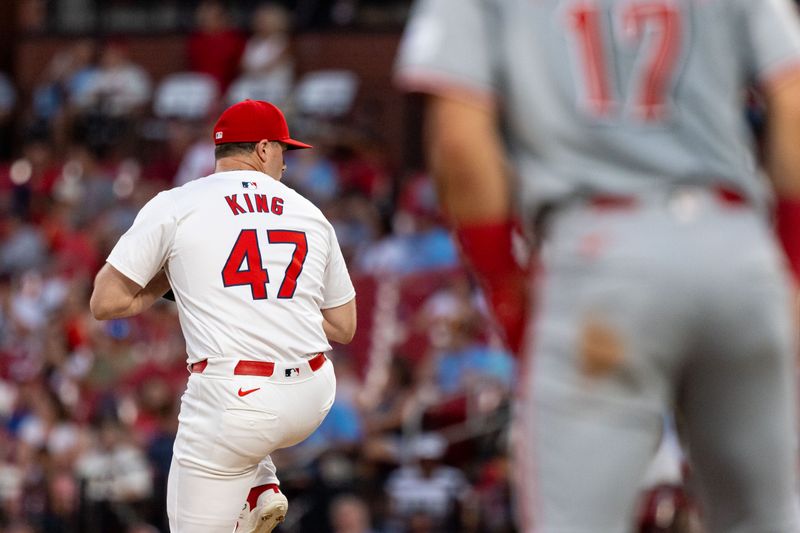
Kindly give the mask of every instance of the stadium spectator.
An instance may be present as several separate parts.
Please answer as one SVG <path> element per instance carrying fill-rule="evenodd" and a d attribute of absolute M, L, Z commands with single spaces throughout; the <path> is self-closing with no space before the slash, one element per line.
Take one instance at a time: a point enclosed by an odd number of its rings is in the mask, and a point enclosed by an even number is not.
<path fill-rule="evenodd" d="M 473 309 L 452 323 L 449 343 L 431 359 L 435 365 L 435 378 L 438 389 L 445 397 L 477 391 L 482 386 L 497 387 L 509 390 L 513 382 L 515 363 L 512 355 L 504 350 L 489 346 L 481 337 L 483 331 L 481 327 L 483 320 Z"/>
<path fill-rule="evenodd" d="M 100 155 L 115 155 L 110 153 L 125 150 L 127 146 L 135 142 L 135 123 L 149 101 L 151 90 L 151 84 L 149 76 L 141 67 L 133 63 L 128 56 L 127 46 L 120 42 L 111 42 L 103 49 L 98 69 L 88 82 L 84 90 L 72 100 L 73 108 L 70 117 L 74 114 L 73 128 L 78 128 L 78 137 Z"/>
<path fill-rule="evenodd" d="M 376 435 L 391 435 L 400 436 L 407 416 L 415 400 L 415 390 L 416 380 L 410 365 L 406 359 L 401 356 L 392 357 L 391 365 L 386 377 L 386 383 L 378 400 L 375 404 L 364 405 L 365 412 L 364 416 L 366 428 L 369 434 Z"/>
<path fill-rule="evenodd" d="M 390 176 L 384 159 L 385 155 L 380 146 L 372 140 L 356 135 L 352 135 L 347 138 L 338 140 L 331 156 L 337 165 L 340 186 L 343 192 L 356 192 L 375 201 L 381 201 L 391 190 Z"/>
<path fill-rule="evenodd" d="M 395 213 L 392 232 L 363 248 L 355 259 L 357 270 L 368 272 L 405 275 L 429 271 L 453 269 L 459 265 L 456 249 L 448 231 L 441 225 L 437 214 L 423 209 L 416 211 L 399 211 Z"/>
<path fill-rule="evenodd" d="M 516 530 L 514 526 L 514 518 L 511 503 L 511 489 L 510 470 L 512 466 L 506 456 L 499 453 L 493 457 L 487 458 L 482 465 L 475 484 L 476 500 L 479 510 L 478 525 L 477 530 L 483 533 L 511 533 Z"/>
<path fill-rule="evenodd" d="M 375 273 L 381 275 L 398 275 L 407 271 L 408 247 L 406 241 L 392 231 L 387 231 L 373 242 L 366 245 L 354 259 L 355 272 L 366 273 Z"/>
<path fill-rule="evenodd" d="M 393 219 L 393 232 L 372 244 L 363 248 L 355 259 L 357 269 L 370 272 L 380 272 L 398 274 L 412 274 L 428 271 L 453 269 L 458 266 L 458 258 L 456 250 L 449 233 L 442 224 L 436 203 L 436 197 L 430 179 L 424 174 L 418 174 L 404 184 Z"/>
<path fill-rule="evenodd" d="M 77 42 L 57 53 L 52 57 L 48 65 L 41 73 L 41 78 L 34 89 L 32 106 L 35 117 L 44 120 L 50 120 L 59 112 L 68 99 L 75 91 L 79 92 L 85 81 L 90 77 L 89 73 L 94 69 L 93 64 L 95 48 L 91 40 L 86 39 Z"/>
<path fill-rule="evenodd" d="M 73 108 L 79 102 L 84 101 L 86 92 L 93 84 L 98 72 L 95 62 L 96 50 L 95 43 L 90 39 L 80 39 L 64 50 L 56 53 L 42 73 L 42 77 L 34 89 L 32 97 L 31 129 L 36 132 L 44 132 L 45 136 L 52 133 L 54 142 L 58 148 L 63 148 L 67 145 L 71 131 Z"/>
<path fill-rule="evenodd" d="M 428 297 L 423 303 L 415 316 L 412 320 L 412 324 L 415 330 L 424 332 L 427 336 L 429 345 L 435 348 L 442 348 L 452 344 L 452 338 L 458 324 L 470 318 L 479 310 L 483 311 L 484 301 L 478 294 L 474 293 L 469 278 L 465 272 L 456 272 L 445 281 L 445 285 Z"/>
<path fill-rule="evenodd" d="M 370 245 L 378 236 L 380 232 L 380 224 L 379 215 L 375 205 L 362 195 L 355 193 L 342 195 L 336 200 L 325 204 L 325 210 L 330 216 L 345 259 L 350 261 Z"/>
<path fill-rule="evenodd" d="M 71 221 L 80 227 L 94 220 L 108 209 L 115 205 L 117 200 L 113 188 L 113 167 L 102 158 L 108 147 L 106 143 L 112 139 L 108 137 L 101 139 L 94 136 L 103 132 L 101 130 L 92 132 L 88 131 L 92 127 L 87 125 L 87 129 L 84 133 L 88 138 L 86 143 L 77 143 L 72 146 L 68 155 L 68 159 L 64 165 L 61 177 L 56 187 L 56 194 L 60 200 L 71 204 Z M 98 143 L 91 145 L 87 142 Z"/>
<path fill-rule="evenodd" d="M 49 532 L 78 533 L 77 508 L 79 500 L 79 487 L 72 473 L 67 470 L 58 470 L 49 474 L 47 480 L 47 498 L 48 504 L 42 515 L 42 531 Z"/>
<path fill-rule="evenodd" d="M 332 533 L 377 533 L 371 528 L 369 508 L 363 500 L 353 495 L 343 495 L 338 497 L 332 502 L 330 510 L 330 518 Z"/>
<path fill-rule="evenodd" d="M 140 112 L 151 96 L 151 84 L 149 76 L 142 68 L 131 61 L 128 50 L 127 45 L 121 42 L 111 42 L 103 49 L 100 59 L 98 70 L 81 93 L 74 96 L 73 102 L 84 112 L 94 111 L 112 117 L 125 117 Z"/>
<path fill-rule="evenodd" d="M 288 87 L 292 84 L 294 68 L 290 45 L 290 22 L 288 13 L 279 4 L 267 3 L 258 7 L 251 16 L 253 33 L 245 46 L 241 61 L 241 68 L 244 75 L 263 84 L 280 83 Z"/>
<path fill-rule="evenodd" d="M 400 460 L 403 438 L 403 430 L 416 414 L 419 403 L 415 378 L 406 359 L 395 356 L 392 360 L 382 393 L 374 404 L 362 404 L 363 416 L 365 428 L 365 440 L 363 444 L 363 452 L 369 460 L 382 464 L 397 464 Z"/>
<path fill-rule="evenodd" d="M 224 3 L 218 0 L 205 0 L 198 5 L 195 16 L 196 29 L 189 38 L 188 45 L 188 63 L 191 70 L 212 76 L 218 83 L 223 93 L 238 74 L 241 57 L 246 43 L 244 36 L 233 26 L 230 14 Z"/>
<path fill-rule="evenodd" d="M 439 434 L 429 433 L 418 436 L 410 445 L 413 462 L 394 471 L 387 480 L 386 489 L 390 504 L 390 531 L 406 532 L 425 531 L 444 533 L 454 533 L 462 531 L 464 520 L 462 505 L 470 493 L 471 488 L 463 473 L 456 468 L 445 465 L 441 462 L 447 447 L 446 441 Z"/>
<path fill-rule="evenodd" d="M 314 150 L 296 150 L 287 153 L 286 157 L 287 165 L 286 182 L 314 201 L 325 204 L 337 198 L 340 187 L 340 180 L 337 167 L 328 155 L 327 148 L 322 139 L 310 141 L 314 145 Z"/>
<path fill-rule="evenodd" d="M 146 163 L 142 173 L 143 179 L 155 182 L 160 189 L 169 188 L 173 184 L 185 154 L 202 134 L 203 128 L 199 128 L 192 122 L 174 119 L 167 121 L 165 125 L 165 141 L 161 143 L 154 149 L 152 158 Z"/>
<path fill-rule="evenodd" d="M 0 221 L 0 234 L 4 237 L 0 246 L 0 272 L 11 274 L 20 274 L 44 266 L 47 259 L 44 239 L 41 230 L 35 225 L 26 222 L 14 216 L 6 215 L 5 219 Z"/>
<path fill-rule="evenodd" d="M 46 450 L 50 459 L 62 466 L 69 466 L 77 454 L 80 442 L 80 431 L 77 425 L 70 418 L 64 405 L 50 391 L 38 389 L 29 396 L 31 411 L 19 425 L 18 434 L 21 445 L 27 447 L 32 453 L 36 450 Z"/>
<path fill-rule="evenodd" d="M 76 472 L 84 487 L 86 502 L 93 515 L 102 519 L 89 520 L 85 525 L 87 533 L 92 532 L 122 531 L 129 525 L 138 522 L 138 518 L 146 513 L 144 507 L 152 493 L 152 478 L 144 455 L 140 449 L 130 442 L 130 437 L 115 420 L 104 421 L 98 439 L 76 464 Z"/>
<path fill-rule="evenodd" d="M 214 152 L 214 145 L 207 134 L 197 138 L 186 150 L 184 154 L 173 180 L 172 186 L 180 186 L 199 178 L 213 173 L 215 165 Z"/>

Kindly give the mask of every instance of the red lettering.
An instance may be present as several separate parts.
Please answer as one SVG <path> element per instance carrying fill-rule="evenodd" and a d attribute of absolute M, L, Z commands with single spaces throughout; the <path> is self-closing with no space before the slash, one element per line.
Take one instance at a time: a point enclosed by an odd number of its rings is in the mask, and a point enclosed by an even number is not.
<path fill-rule="evenodd" d="M 247 205 L 248 209 L 250 213 L 254 212 L 253 206 L 250 198 L 248 194 L 243 194 L 244 199 Z"/>
<path fill-rule="evenodd" d="M 284 200 L 279 197 L 273 197 L 271 205 L 271 212 L 276 215 L 282 215 L 283 211 L 283 206 Z"/>
<path fill-rule="evenodd" d="M 262 194 L 257 194 L 253 196 L 255 200 L 256 211 L 262 213 L 262 212 L 266 213 L 270 212 L 268 207 L 267 200 L 267 196 Z"/>
<path fill-rule="evenodd" d="M 236 199 L 238 195 L 234 194 L 231 196 L 226 196 L 225 199 L 228 204 L 234 215 L 238 215 L 246 212 L 238 203 Z"/>

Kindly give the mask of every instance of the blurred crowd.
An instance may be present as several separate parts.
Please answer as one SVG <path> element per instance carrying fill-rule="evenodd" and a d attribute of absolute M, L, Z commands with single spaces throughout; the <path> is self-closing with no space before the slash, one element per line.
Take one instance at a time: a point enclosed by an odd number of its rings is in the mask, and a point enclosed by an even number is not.
<path fill-rule="evenodd" d="M 91 319 L 87 304 L 93 277 L 120 235 L 129 227 L 139 208 L 157 192 L 213 172 L 211 125 L 224 104 L 249 97 L 273 100 L 287 111 L 293 133 L 316 147 L 288 154 L 285 182 L 314 201 L 334 225 L 358 291 L 360 330 L 351 346 L 336 346 L 331 356 L 338 376 L 338 398 L 327 420 L 308 441 L 274 456 L 291 507 L 281 532 L 390 533 L 513 532 L 507 455 L 510 396 L 517 370 L 514 359 L 501 347 L 480 295 L 458 261 L 456 250 L 437 211 L 433 185 L 422 171 L 400 173 L 388 163 L 386 147 L 359 120 L 357 76 L 348 72 L 325 72 L 297 80 L 291 48 L 291 18 L 279 4 L 254 5 L 249 29 L 238 27 L 222 2 L 206 1 L 198 4 L 186 52 L 189 70 L 158 80 L 131 59 L 126 41 L 76 38 L 44 64 L 32 94 L 20 94 L 9 76 L 0 81 L 0 166 L 0 532 L 166 533 L 165 484 L 177 422 L 177 408 L 187 377 L 184 347 L 174 304 L 165 300 L 137 318 L 100 322 Z"/>

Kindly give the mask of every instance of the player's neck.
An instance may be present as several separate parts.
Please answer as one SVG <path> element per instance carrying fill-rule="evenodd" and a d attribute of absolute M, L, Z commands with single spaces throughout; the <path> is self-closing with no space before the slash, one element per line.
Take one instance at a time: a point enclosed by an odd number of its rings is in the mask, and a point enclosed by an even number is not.
<path fill-rule="evenodd" d="M 215 172 L 240 171 L 255 171 L 264 173 L 264 169 L 261 166 L 247 158 L 231 157 L 226 157 L 216 161 L 215 168 Z"/>

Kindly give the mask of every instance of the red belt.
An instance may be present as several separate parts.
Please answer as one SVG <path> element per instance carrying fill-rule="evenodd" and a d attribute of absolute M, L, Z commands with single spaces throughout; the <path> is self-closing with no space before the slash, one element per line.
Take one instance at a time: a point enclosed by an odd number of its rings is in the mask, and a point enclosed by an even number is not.
<path fill-rule="evenodd" d="M 601 209 L 626 209 L 635 208 L 640 201 L 640 199 L 633 195 L 597 194 L 590 197 L 588 201 L 590 206 Z M 710 188 L 710 192 L 719 200 L 723 203 L 734 206 L 740 206 L 749 204 L 747 198 L 737 190 L 722 186 L 719 186 Z"/>
<path fill-rule="evenodd" d="M 269 377 L 273 375 L 275 363 L 271 362 L 246 360 L 239 360 L 234 369 L 234 375 L 245 375 Z M 318 353 L 307 361 L 311 371 L 316 372 L 324 364 L 326 357 L 324 353 Z M 202 373 L 207 366 L 208 360 L 206 359 L 189 365 L 190 372 L 195 373 Z"/>

